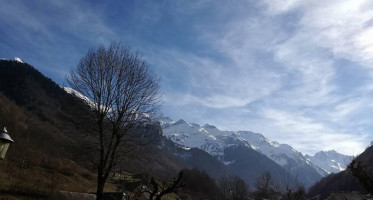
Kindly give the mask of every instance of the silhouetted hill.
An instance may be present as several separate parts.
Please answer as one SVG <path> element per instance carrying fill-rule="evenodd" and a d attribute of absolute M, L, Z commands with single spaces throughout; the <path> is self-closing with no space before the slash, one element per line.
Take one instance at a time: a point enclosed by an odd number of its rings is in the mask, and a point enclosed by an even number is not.
<path fill-rule="evenodd" d="M 94 174 L 80 165 L 73 159 L 67 148 L 72 142 L 71 138 L 67 137 L 63 132 L 49 123 L 41 120 L 34 114 L 17 105 L 7 97 L 0 93 L 0 127 L 6 126 L 10 135 L 15 142 L 12 143 L 4 160 L 0 162 L 0 193 L 9 193 L 17 195 L 32 195 L 36 197 L 42 197 L 49 194 L 56 189 L 75 191 L 91 191 L 94 187 L 95 181 Z"/>
<path fill-rule="evenodd" d="M 0 60 L 0 92 L 13 101 L 19 106 L 23 107 L 39 117 L 42 121 L 48 121 L 54 124 L 60 117 L 65 119 L 74 117 L 74 109 L 77 109 L 73 105 L 81 102 L 80 100 L 67 93 L 57 84 L 50 79 L 46 77 L 33 67 L 26 63 L 21 63 L 16 61 Z"/>
<path fill-rule="evenodd" d="M 359 191 L 365 193 L 367 193 L 363 187 L 359 182 L 352 174 L 349 169 L 336 174 L 332 174 L 324 178 L 310 188 L 309 192 L 309 196 L 321 195 L 322 199 L 328 196 L 333 192 L 346 191 L 350 192 L 351 191 Z M 373 148 L 372 146 L 368 148 L 361 154 L 356 158 L 357 161 L 361 161 L 366 168 L 369 176 L 373 178 Z"/>
<path fill-rule="evenodd" d="M 81 147 L 80 138 L 88 129 L 80 123 L 90 123 L 84 115 L 89 111 L 88 106 L 80 99 L 68 93 L 61 87 L 28 64 L 14 61 L 0 60 L 0 126 L 6 126 L 15 142 L 10 148 L 5 161 L 0 162 L 0 171 L 5 173 L 0 174 L 0 185 L 3 190 L 17 194 L 21 191 L 31 191 L 29 195 L 36 192 L 38 196 L 42 196 L 56 190 L 65 190 L 81 192 L 94 191 L 95 183 L 95 172 L 87 158 L 78 151 Z M 146 141 L 146 145 L 142 146 L 135 157 L 128 157 L 122 165 L 122 169 L 132 173 L 148 174 L 155 177 L 164 178 L 174 177 L 178 171 L 184 168 L 196 168 L 200 170 L 209 170 L 208 174 L 216 178 L 220 175 L 226 175 L 229 169 L 213 157 L 199 149 L 185 150 L 163 136 L 159 123 L 145 123 L 139 125 L 135 132 Z M 109 189 L 114 190 L 113 185 L 108 184 Z"/>

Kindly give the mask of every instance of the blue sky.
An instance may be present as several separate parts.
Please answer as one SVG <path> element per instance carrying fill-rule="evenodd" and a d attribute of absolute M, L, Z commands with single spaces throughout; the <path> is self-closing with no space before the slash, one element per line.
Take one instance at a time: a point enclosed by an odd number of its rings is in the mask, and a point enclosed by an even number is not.
<path fill-rule="evenodd" d="M 334 149 L 345 154 L 356 154 L 362 152 L 373 138 L 373 2 L 368 0 L 321 1 L 305 0 L 245 0 L 230 1 L 226 0 L 156 1 L 136 1 L 106 0 L 102 1 L 50 0 L 2 0 L 0 4 L 0 57 L 6 58 L 19 57 L 62 85 L 66 85 L 65 77 L 70 69 L 76 66 L 80 58 L 91 48 L 117 41 L 130 46 L 132 50 L 141 54 L 161 80 L 163 100 L 162 112 L 174 120 L 183 119 L 201 124 L 210 123 L 223 130 L 249 130 L 261 133 L 271 140 L 289 144 L 304 153 L 314 153 L 320 150 Z"/>

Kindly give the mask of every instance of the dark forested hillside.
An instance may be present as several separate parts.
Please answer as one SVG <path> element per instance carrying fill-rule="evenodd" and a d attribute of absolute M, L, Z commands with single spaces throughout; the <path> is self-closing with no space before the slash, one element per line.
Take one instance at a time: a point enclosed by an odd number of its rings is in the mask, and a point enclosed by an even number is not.
<path fill-rule="evenodd" d="M 0 171 L 5 172 L 0 174 L 0 193 L 6 192 L 19 195 L 32 195 L 41 197 L 57 190 L 63 190 L 83 192 L 92 192 L 95 187 L 95 171 L 89 160 L 80 150 L 84 146 L 82 137 L 90 129 L 86 125 L 90 123 L 84 115 L 89 112 L 88 106 L 80 99 L 73 95 L 69 94 L 62 88 L 28 64 L 14 61 L 0 60 L 0 127 L 6 126 L 15 143 L 11 145 L 6 158 L 0 165 Z M 141 174 L 146 177 L 155 177 L 161 179 L 169 179 L 173 177 L 183 168 L 195 168 L 208 171 L 209 175 L 216 178 L 228 174 L 228 169 L 215 158 L 199 149 L 194 149 L 189 151 L 179 147 L 164 137 L 159 122 L 139 124 L 135 131 L 138 137 L 146 141 L 135 151 L 135 155 L 124 158 L 124 162 L 115 169 L 119 172 L 124 172 L 134 174 Z M 115 191 L 114 181 L 106 187 L 108 191 Z M 200 174 L 192 173 L 194 177 Z"/>
<path fill-rule="evenodd" d="M 88 155 L 86 147 L 95 148 L 94 143 L 84 137 L 91 129 L 90 124 L 94 123 L 87 117 L 90 113 L 89 106 L 81 99 L 67 92 L 51 80 L 47 78 L 30 65 L 14 61 L 1 60 L 0 65 L 0 126 L 6 126 L 15 142 L 11 147 L 5 161 L 0 163 L 0 171 L 5 171 L 0 176 L 0 184 L 5 191 L 20 194 L 19 190 L 27 191 L 31 194 L 42 196 L 57 190 L 65 190 L 83 192 L 92 191 L 95 186 L 95 170 L 90 158 L 95 154 Z M 158 121 L 148 119 L 133 129 L 130 141 L 140 140 L 141 143 L 127 145 L 138 145 L 131 151 L 131 155 L 126 155 L 112 172 L 131 174 L 149 181 L 151 176 L 158 180 L 171 180 L 181 169 L 187 169 L 185 180 L 190 185 L 179 193 L 192 199 L 197 196 L 203 199 L 205 192 L 209 192 L 210 196 L 218 190 L 211 177 L 216 181 L 223 177 L 237 175 L 253 186 L 257 177 L 266 172 L 270 172 L 276 181 L 280 181 L 285 178 L 295 180 L 293 176 L 267 157 L 251 149 L 234 146 L 225 150 L 223 159 L 228 165 L 224 164 L 203 150 L 195 148 L 189 149 L 181 147 L 165 137 Z M 121 182 L 113 176 L 113 180 L 109 181 L 107 191 L 114 191 Z M 205 181 L 208 186 L 194 187 L 201 181 Z M 41 183 L 35 185 L 35 181 Z"/>
<path fill-rule="evenodd" d="M 342 191 L 360 191 L 363 193 L 367 193 L 367 192 L 357 178 L 354 177 L 349 169 L 336 174 L 332 174 L 324 178 L 310 188 L 309 192 L 309 196 L 314 196 L 319 194 L 323 197 L 327 197 L 329 195 L 333 192 Z M 361 154 L 356 158 L 356 161 L 361 162 L 365 168 L 368 175 L 373 178 L 373 148 L 372 146 L 368 148 Z"/>
<path fill-rule="evenodd" d="M 46 77 L 30 65 L 14 61 L 0 60 L 0 91 L 7 97 L 16 103 L 17 105 L 27 109 L 44 121 L 55 123 L 62 118 L 66 119 L 74 117 L 74 109 L 76 109 L 75 105 L 81 101 L 64 91 L 64 89 L 50 79 Z"/>
<path fill-rule="evenodd" d="M 70 138 L 65 135 L 63 131 L 55 127 L 48 122 L 41 120 L 35 115 L 19 106 L 2 94 L 0 94 L 0 123 L 1 127 L 6 126 L 10 135 L 15 142 L 10 146 L 5 160 L 0 162 L 0 193 L 7 193 L 24 196 L 32 195 L 36 197 L 42 197 L 56 190 L 87 191 L 94 187 L 94 174 L 79 164 L 72 157 L 68 148 L 73 142 Z"/>

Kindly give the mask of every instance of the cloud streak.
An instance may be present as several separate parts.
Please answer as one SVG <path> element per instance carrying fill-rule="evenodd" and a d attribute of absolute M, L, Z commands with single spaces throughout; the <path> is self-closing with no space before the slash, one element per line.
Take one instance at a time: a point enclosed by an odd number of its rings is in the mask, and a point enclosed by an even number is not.
<path fill-rule="evenodd" d="M 131 46 L 145 57 L 154 71 L 161 77 L 164 101 L 163 108 L 164 114 L 176 118 L 182 118 L 202 124 L 209 123 L 226 130 L 250 130 L 260 132 L 270 139 L 289 144 L 306 153 L 314 153 L 319 150 L 335 149 L 343 153 L 352 154 L 360 153 L 372 139 L 373 121 L 370 115 L 373 111 L 372 99 L 373 95 L 373 3 L 367 0 L 325 1 L 297 0 L 263 1 L 242 1 L 234 4 L 221 1 L 208 1 L 176 2 L 172 1 L 131 3 L 118 1 L 99 6 L 89 1 L 40 1 L 36 3 L 16 0 L 0 2 L 0 25 L 4 31 L 0 32 L 1 57 L 19 57 L 32 64 L 61 84 L 67 71 L 77 64 L 80 57 L 90 48 L 113 41 L 120 41 Z"/>

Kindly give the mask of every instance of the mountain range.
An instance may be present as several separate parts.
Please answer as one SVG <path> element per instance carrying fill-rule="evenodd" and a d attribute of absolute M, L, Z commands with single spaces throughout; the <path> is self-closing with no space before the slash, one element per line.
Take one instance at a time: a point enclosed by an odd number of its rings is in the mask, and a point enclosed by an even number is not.
<path fill-rule="evenodd" d="M 352 158 L 333 151 L 320 151 L 313 156 L 305 155 L 288 145 L 269 140 L 261 134 L 248 131 L 223 131 L 210 124 L 201 125 L 183 120 L 174 121 L 169 118 L 163 116 L 147 120 L 137 128 L 139 133 L 152 135 L 152 145 L 145 149 L 153 154 L 143 154 L 144 161 L 137 161 L 126 165 L 127 169 L 135 173 L 144 173 L 149 172 L 166 175 L 171 173 L 175 173 L 182 168 L 195 168 L 207 172 L 211 177 L 218 179 L 222 176 L 234 174 L 242 178 L 248 183 L 253 185 L 257 177 L 268 171 L 277 179 L 293 179 L 309 187 L 329 174 L 337 173 L 345 169 L 347 165 Z M 70 131 L 69 127 L 73 127 L 77 117 L 75 113 L 76 109 L 70 106 L 76 104 L 77 99 L 83 100 L 86 104 L 89 100 L 70 89 L 61 87 L 18 58 L 14 60 L 0 60 L 0 92 L 20 106 L 24 108 L 34 116 L 59 130 L 63 130 L 60 134 L 67 140 L 72 140 L 63 131 Z"/>
<path fill-rule="evenodd" d="M 307 187 L 311 186 L 323 177 L 333 173 L 339 172 L 345 169 L 352 157 L 341 154 L 333 150 L 317 152 L 314 156 L 304 155 L 289 145 L 276 142 L 268 139 L 261 134 L 248 131 L 222 131 L 213 125 L 207 124 L 201 125 L 194 123 L 189 123 L 182 119 L 175 121 L 162 115 L 152 120 L 148 115 L 148 123 L 153 124 L 159 124 L 165 137 L 176 144 L 184 150 L 199 149 L 209 154 L 226 166 L 225 173 L 229 171 L 244 178 L 248 183 L 253 184 L 255 179 L 260 174 L 269 171 L 280 179 L 291 177 Z M 91 105 L 93 103 L 87 98 L 71 88 L 64 87 L 65 91 L 76 96 Z M 218 178 L 217 173 L 209 173 L 213 177 Z M 207 172 L 214 170 L 204 167 Z M 196 168 L 201 170 L 201 166 L 194 166 Z M 180 154 L 183 158 L 186 154 Z M 263 163 L 258 166 L 257 163 Z M 220 166 L 219 168 L 225 168 Z"/>
<path fill-rule="evenodd" d="M 347 165 L 350 163 L 353 158 L 353 156 L 349 156 L 345 155 L 339 153 L 334 150 L 329 150 L 331 151 L 322 151 L 318 152 L 313 156 L 306 154 L 305 157 L 308 160 L 328 173 L 326 174 L 336 173 L 340 172 L 346 169 Z"/>
<path fill-rule="evenodd" d="M 160 116 L 159 120 L 165 136 L 174 142 L 186 148 L 198 148 L 207 152 L 229 167 L 237 161 L 235 160 L 228 160 L 225 154 L 226 150 L 236 146 L 240 146 L 244 149 L 248 149 L 253 150 L 267 157 L 293 176 L 298 177 L 305 185 L 309 186 L 320 180 L 323 177 L 331 173 L 336 173 L 345 169 L 352 157 L 341 154 L 335 151 L 321 151 L 312 156 L 304 155 L 289 145 L 276 142 L 268 139 L 261 134 L 248 131 L 222 131 L 213 125 L 208 124 L 202 125 L 194 123 L 189 123 L 182 119 L 175 122 L 168 117 Z"/>

